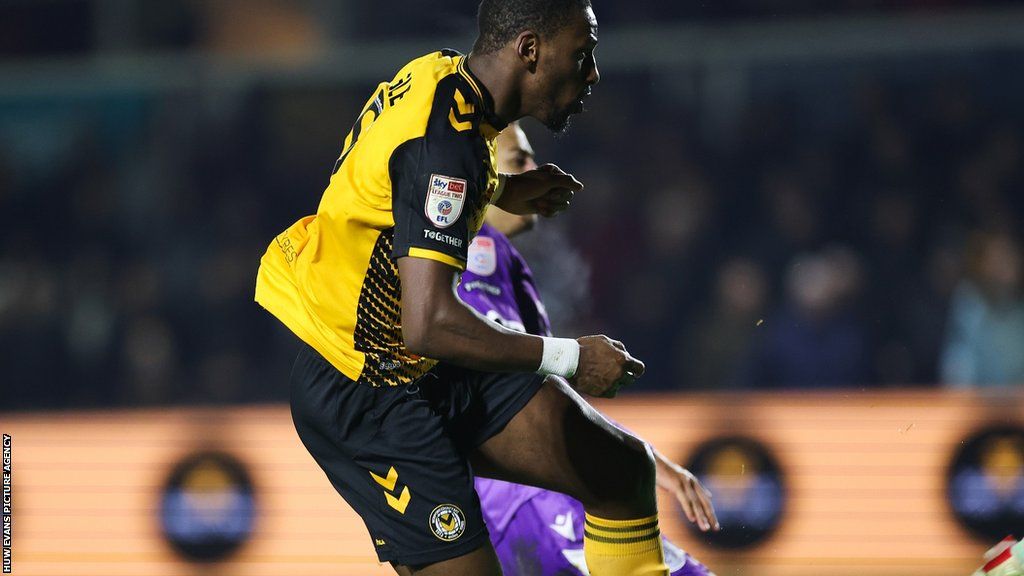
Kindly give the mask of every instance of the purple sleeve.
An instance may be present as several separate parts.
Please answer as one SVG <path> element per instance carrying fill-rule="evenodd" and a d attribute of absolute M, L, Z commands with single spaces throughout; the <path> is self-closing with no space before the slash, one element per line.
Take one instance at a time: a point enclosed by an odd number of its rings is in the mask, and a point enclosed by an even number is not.
<path fill-rule="evenodd" d="M 485 224 L 472 242 L 468 250 L 467 266 L 457 290 L 460 299 L 486 317 L 511 329 L 541 335 L 549 335 L 549 324 L 532 279 L 532 275 L 522 258 L 510 243 L 507 238 L 495 229 Z"/>

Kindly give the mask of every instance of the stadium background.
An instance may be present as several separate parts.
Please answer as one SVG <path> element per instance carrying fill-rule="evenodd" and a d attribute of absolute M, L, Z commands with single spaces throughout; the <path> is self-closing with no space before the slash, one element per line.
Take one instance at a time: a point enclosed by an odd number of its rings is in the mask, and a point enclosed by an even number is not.
<path fill-rule="evenodd" d="M 775 464 L 761 467 L 752 452 L 726 451 L 707 472 L 743 508 L 765 512 L 733 526 L 757 541 L 729 549 L 686 530 L 673 512 L 665 530 L 721 574 L 969 574 L 999 529 L 1024 525 L 1024 396 L 1024 301 L 1022 295 L 1024 9 L 1010 3 L 907 0 L 668 2 L 599 2 L 601 83 L 567 136 L 556 138 L 526 121 L 538 157 L 574 172 L 588 186 L 571 211 L 517 242 L 535 269 L 558 334 L 606 332 L 622 339 L 650 370 L 632 393 L 601 406 L 685 464 L 714 438 L 742 436 L 766 448 Z M 364 3 L 352 0 L 6 0 L 0 7 L 0 432 L 13 435 L 15 574 L 364 574 L 376 570 L 368 539 L 297 442 L 282 404 L 295 345 L 251 300 L 253 273 L 268 239 L 316 203 L 344 136 L 371 88 L 412 57 L 446 46 L 466 51 L 472 42 L 474 1 Z M 231 466 L 193 477 L 185 496 L 196 514 L 185 535 L 239 533 L 240 546 L 222 561 L 196 565 L 164 538 L 166 487 L 180 459 L 209 450 L 224 452 L 249 472 L 251 487 L 232 481 Z M 984 490 L 954 501 L 955 459 L 974 433 L 1000 425 L 972 461 Z M 749 464 L 774 498 L 751 501 Z"/>

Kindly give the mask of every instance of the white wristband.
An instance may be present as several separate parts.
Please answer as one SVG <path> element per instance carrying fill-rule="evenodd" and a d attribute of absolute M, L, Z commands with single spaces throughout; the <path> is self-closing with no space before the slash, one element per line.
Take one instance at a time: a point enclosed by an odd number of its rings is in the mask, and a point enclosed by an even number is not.
<path fill-rule="evenodd" d="M 490 199 L 490 204 L 496 205 L 504 191 L 508 180 L 510 175 L 499 173 L 498 175 L 496 188 Z"/>
<path fill-rule="evenodd" d="M 543 352 L 541 364 L 537 372 L 541 374 L 552 374 L 571 379 L 575 374 L 578 366 L 580 350 L 578 342 L 570 338 L 542 337 L 543 343 Z"/>

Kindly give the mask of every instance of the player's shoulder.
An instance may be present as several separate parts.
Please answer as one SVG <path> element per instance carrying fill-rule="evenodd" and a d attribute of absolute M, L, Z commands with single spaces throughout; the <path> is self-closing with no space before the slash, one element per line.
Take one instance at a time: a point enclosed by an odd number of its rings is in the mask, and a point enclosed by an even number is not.
<path fill-rule="evenodd" d="M 376 124 L 377 138 L 397 149 L 403 145 L 416 152 L 412 156 L 421 157 L 423 152 L 441 156 L 453 154 L 470 158 L 475 149 L 474 134 L 465 128 L 476 126 L 476 121 L 464 124 L 466 112 L 472 107 L 471 87 L 460 71 L 465 56 L 453 50 L 443 49 L 417 57 L 400 68 L 391 81 L 382 83 L 377 94 L 377 109 L 383 112 Z M 433 143 L 425 149 L 421 146 L 426 139 Z"/>
<path fill-rule="evenodd" d="M 499 251 L 506 252 L 512 247 L 508 237 L 488 223 L 484 222 L 474 240 L 481 239 L 479 243 L 483 245 L 496 247 Z"/>
<path fill-rule="evenodd" d="M 433 96 L 431 100 L 430 126 L 437 135 L 450 135 L 454 134 L 473 135 L 478 134 L 481 127 L 481 122 L 487 121 L 487 106 L 484 95 L 484 88 L 468 69 L 466 56 L 452 49 L 443 49 L 414 60 L 408 64 L 406 74 L 428 76 L 433 89 Z"/>
<path fill-rule="evenodd" d="M 497 251 L 499 259 L 510 262 L 521 261 L 525 264 L 525 260 L 516 248 L 511 239 L 502 232 L 485 222 L 479 231 L 478 236 L 482 235 L 492 239 L 496 251 Z"/>
<path fill-rule="evenodd" d="M 449 76 L 457 74 L 459 62 L 465 56 L 457 51 L 445 48 L 420 56 L 410 61 L 396 73 L 394 80 L 397 81 L 411 75 L 417 76 L 417 80 L 422 80 L 429 84 L 436 84 L 441 80 Z"/>
<path fill-rule="evenodd" d="M 500 232 L 490 224 L 485 221 L 481 226 L 477 234 L 477 237 L 483 237 L 490 238 L 503 237 L 503 234 Z"/>
<path fill-rule="evenodd" d="M 458 74 L 458 65 L 462 55 L 452 50 L 444 49 L 415 58 L 400 68 L 386 86 L 384 107 L 407 114 L 428 115 L 432 113 L 432 108 L 438 92 L 451 92 L 446 87 Z"/>

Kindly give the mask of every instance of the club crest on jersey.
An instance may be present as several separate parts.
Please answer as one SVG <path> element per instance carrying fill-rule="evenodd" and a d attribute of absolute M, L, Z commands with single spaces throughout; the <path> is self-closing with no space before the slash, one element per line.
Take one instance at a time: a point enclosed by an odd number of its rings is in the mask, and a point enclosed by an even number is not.
<path fill-rule="evenodd" d="M 466 520 L 462 511 L 456 506 L 452 504 L 441 504 L 433 509 L 429 517 L 429 523 L 431 530 L 436 537 L 444 541 L 453 541 L 457 539 L 465 532 L 466 524 Z"/>
<path fill-rule="evenodd" d="M 494 273 L 496 269 L 496 245 L 492 238 L 484 236 L 476 236 L 472 242 L 468 250 L 467 261 L 467 270 L 479 276 L 488 276 Z"/>
<path fill-rule="evenodd" d="M 432 173 L 429 183 L 425 206 L 425 213 L 430 222 L 437 228 L 447 228 L 457 221 L 462 212 L 465 201 L 468 181 Z"/>

